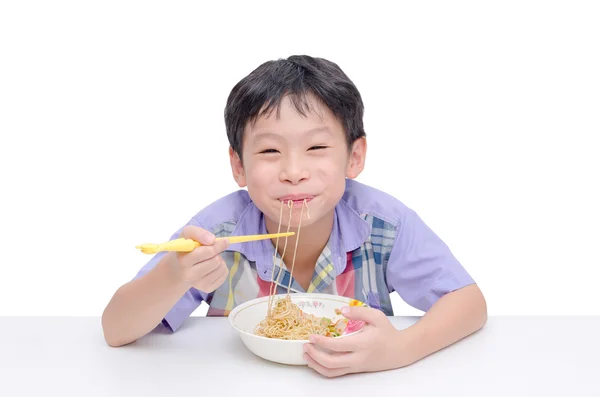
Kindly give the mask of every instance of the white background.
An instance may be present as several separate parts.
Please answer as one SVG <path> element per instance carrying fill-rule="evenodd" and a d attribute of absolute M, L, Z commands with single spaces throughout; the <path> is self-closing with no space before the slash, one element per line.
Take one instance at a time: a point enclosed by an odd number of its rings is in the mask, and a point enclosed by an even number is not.
<path fill-rule="evenodd" d="M 600 264 L 599 212 L 600 52 L 600 15 L 596 1 L 437 1 L 401 3 L 393 9 L 382 2 L 207 2 L 118 1 L 1 2 L 0 11 L 0 100 L 1 230 L 0 315 L 99 315 L 116 289 L 131 279 L 150 257 L 135 251 L 136 243 L 163 241 L 205 205 L 237 188 L 231 177 L 223 118 L 224 104 L 232 86 L 262 62 L 297 53 L 323 57 L 338 63 L 357 85 L 365 100 L 368 146 L 367 168 L 358 180 L 389 192 L 418 212 L 445 241 L 478 282 L 488 301 L 490 314 L 600 314 L 598 271 Z M 394 294 L 396 314 L 417 314 Z"/>

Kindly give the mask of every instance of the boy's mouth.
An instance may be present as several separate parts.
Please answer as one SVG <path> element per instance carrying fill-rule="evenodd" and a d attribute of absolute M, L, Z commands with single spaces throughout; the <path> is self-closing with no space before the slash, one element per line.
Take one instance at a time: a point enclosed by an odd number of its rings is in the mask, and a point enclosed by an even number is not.
<path fill-rule="evenodd" d="M 293 205 L 301 205 L 306 200 L 307 203 L 311 201 L 314 197 L 315 196 L 309 195 L 288 195 L 286 196 L 281 197 L 277 200 L 284 202 L 284 204 L 286 204 L 291 201 Z"/>

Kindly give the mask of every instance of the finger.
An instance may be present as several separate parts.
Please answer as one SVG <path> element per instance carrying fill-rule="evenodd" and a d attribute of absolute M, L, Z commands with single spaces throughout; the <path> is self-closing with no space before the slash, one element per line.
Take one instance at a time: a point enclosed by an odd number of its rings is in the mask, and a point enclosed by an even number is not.
<path fill-rule="evenodd" d="M 193 268 L 188 270 L 185 276 L 185 279 L 190 281 L 197 288 L 207 293 L 211 292 L 219 286 L 221 285 L 228 275 L 229 271 L 226 265 L 223 263 L 220 264 L 209 273 L 204 273 L 200 276 L 197 272 L 201 268 Z M 213 288 L 214 284 L 217 287 Z"/>
<path fill-rule="evenodd" d="M 212 245 L 215 241 L 215 235 L 204 229 L 193 225 L 189 225 L 182 228 L 181 238 L 191 239 L 196 241 L 203 245 Z"/>
<path fill-rule="evenodd" d="M 347 318 L 351 320 L 363 321 L 366 323 L 371 324 L 376 326 L 383 325 L 387 322 L 389 322 L 386 315 L 381 311 L 377 309 L 372 308 L 365 306 L 351 306 L 342 308 L 342 314 Z"/>
<path fill-rule="evenodd" d="M 213 273 L 219 270 L 219 268 L 223 268 L 227 269 L 224 259 L 219 255 L 217 255 L 212 258 L 196 264 L 189 270 L 194 278 L 194 279 L 207 278 L 214 277 Z"/>
<path fill-rule="evenodd" d="M 304 353 L 304 359 L 307 363 L 308 367 L 314 370 L 324 376 L 330 378 L 345 375 L 351 372 L 349 368 L 342 368 L 330 369 L 323 366 L 317 362 L 306 353 Z"/>
<path fill-rule="evenodd" d="M 343 368 L 350 367 L 353 353 L 347 352 L 338 352 L 325 350 L 317 346 L 307 342 L 304 346 L 304 352 L 308 354 L 312 359 L 324 367 L 330 369 Z"/>
<path fill-rule="evenodd" d="M 211 292 L 215 290 L 221 286 L 225 281 L 229 275 L 229 271 L 227 267 L 225 265 L 222 271 L 221 268 L 217 269 L 216 273 L 217 273 L 215 280 L 214 280 L 210 283 L 209 290 L 211 290 L 207 292 Z"/>
<path fill-rule="evenodd" d="M 178 253 L 178 258 L 180 262 L 185 266 L 189 267 L 201 262 L 203 262 L 213 258 L 223 252 L 228 246 L 228 241 L 224 240 L 216 240 L 213 245 L 201 246 L 197 248 L 193 251 L 189 253 Z"/>
<path fill-rule="evenodd" d="M 356 338 L 360 335 L 355 335 L 344 337 L 328 337 L 321 335 L 311 335 L 309 338 L 310 342 L 317 346 L 321 348 L 336 352 L 351 352 L 356 350 Z"/>

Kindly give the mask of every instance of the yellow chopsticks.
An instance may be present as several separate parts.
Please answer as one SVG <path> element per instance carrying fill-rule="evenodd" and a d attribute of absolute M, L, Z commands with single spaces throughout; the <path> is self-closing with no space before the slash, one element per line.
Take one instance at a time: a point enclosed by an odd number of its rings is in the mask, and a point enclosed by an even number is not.
<path fill-rule="evenodd" d="M 159 244 L 142 244 L 135 247 L 145 254 L 154 254 L 167 251 L 174 252 L 190 252 L 201 245 L 200 243 L 191 239 L 180 238 Z M 291 236 L 295 234 L 294 232 L 283 232 L 285 233 L 263 234 L 255 235 L 235 236 L 216 238 L 216 240 L 227 240 L 231 243 L 240 243 L 274 238 Z"/>

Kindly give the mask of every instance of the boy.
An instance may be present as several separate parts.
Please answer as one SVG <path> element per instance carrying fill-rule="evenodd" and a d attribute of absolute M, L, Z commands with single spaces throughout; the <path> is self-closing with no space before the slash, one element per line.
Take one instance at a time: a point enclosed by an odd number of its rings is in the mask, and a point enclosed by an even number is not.
<path fill-rule="evenodd" d="M 130 282 L 119 288 L 104 311 L 102 321 L 106 342 L 113 347 L 135 341 L 161 323 L 174 332 L 203 301 L 209 304 L 208 316 L 224 316 L 236 305 L 253 298 L 268 295 L 272 280 L 281 280 L 276 293 L 285 293 L 290 279 L 292 291 L 329 293 L 347 296 L 367 303 L 369 307 L 349 307 L 344 316 L 367 322 L 364 331 L 352 337 L 336 339 L 315 336 L 306 346 L 305 357 L 309 366 L 325 376 L 337 376 L 355 372 L 378 371 L 406 366 L 480 329 L 487 320 L 485 300 L 474 282 L 445 245 L 414 212 L 389 195 L 353 180 L 363 170 L 366 153 L 366 135 L 363 128 L 363 102 L 356 87 L 335 63 L 307 56 L 293 56 L 287 59 L 266 62 L 240 81 L 231 92 L 225 108 L 225 123 L 230 144 L 229 153 L 233 178 L 241 189 L 218 200 L 201 211 L 172 236 L 193 239 L 205 244 L 190 253 L 161 253 L 152 258 Z M 427 313 L 413 326 L 401 331 L 395 329 L 385 315 L 393 315 L 389 294 L 395 290 L 410 305 Z M 229 245 L 223 240 L 214 242 L 215 237 L 287 231 L 288 227 L 297 234 L 289 239 L 281 262 L 284 245 L 280 239 L 276 255 L 273 240 Z"/>

